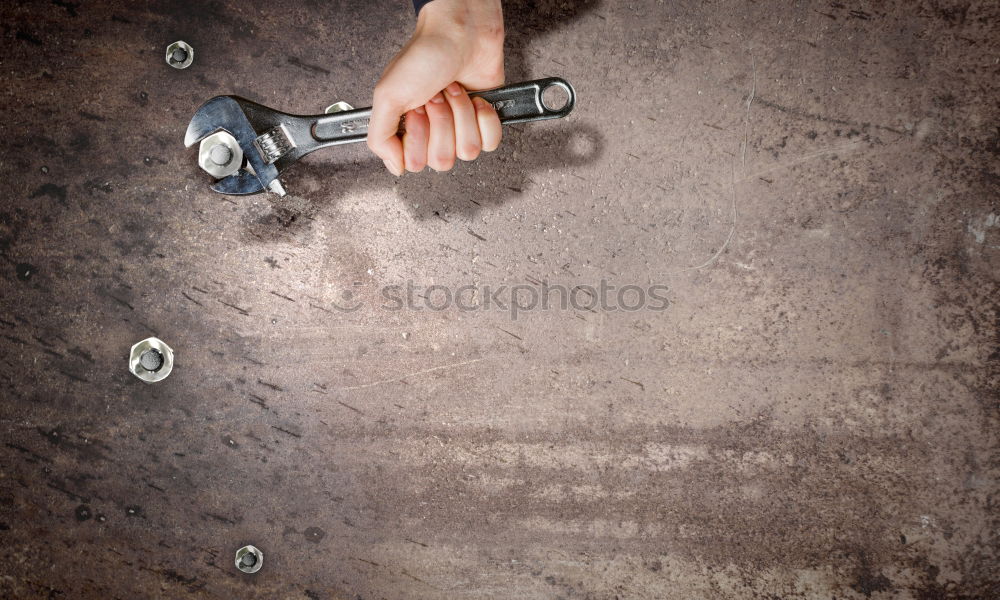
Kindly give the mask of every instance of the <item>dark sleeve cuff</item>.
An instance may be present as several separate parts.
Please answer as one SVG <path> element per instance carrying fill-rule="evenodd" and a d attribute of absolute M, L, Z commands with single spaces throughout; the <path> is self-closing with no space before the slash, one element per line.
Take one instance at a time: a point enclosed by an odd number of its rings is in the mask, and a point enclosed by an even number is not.
<path fill-rule="evenodd" d="M 433 0 L 413 0 L 413 2 L 416 14 L 419 14 L 421 8 Z"/>

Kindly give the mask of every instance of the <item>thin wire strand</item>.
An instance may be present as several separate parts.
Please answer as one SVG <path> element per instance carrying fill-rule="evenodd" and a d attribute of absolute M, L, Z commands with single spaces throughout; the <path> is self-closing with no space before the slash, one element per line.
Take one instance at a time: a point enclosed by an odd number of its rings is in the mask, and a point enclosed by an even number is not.
<path fill-rule="evenodd" d="M 735 170 L 735 164 L 731 162 L 731 194 L 732 224 L 729 232 L 720 248 L 707 260 L 699 265 L 685 268 L 673 273 L 679 273 L 701 269 L 710 265 L 715 262 L 728 246 L 734 236 L 738 218 Z M 746 105 L 744 136 L 742 144 L 742 170 L 745 176 L 746 166 L 745 160 L 748 143 L 750 116 L 750 108 L 755 96 L 757 78 L 756 73 L 755 59 L 751 51 L 752 69 L 752 84 Z"/>

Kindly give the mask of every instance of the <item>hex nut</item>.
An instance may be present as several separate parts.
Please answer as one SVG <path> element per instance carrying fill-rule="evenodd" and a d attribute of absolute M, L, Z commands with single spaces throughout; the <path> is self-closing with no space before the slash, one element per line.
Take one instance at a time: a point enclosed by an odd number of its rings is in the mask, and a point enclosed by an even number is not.
<path fill-rule="evenodd" d="M 166 63 L 177 69 L 184 69 L 188 67 L 192 64 L 194 56 L 194 50 L 190 45 L 183 41 L 176 41 L 168 46 L 166 50 Z"/>
<path fill-rule="evenodd" d="M 201 141 L 199 148 L 199 166 L 205 171 L 217 179 L 221 179 L 237 172 L 241 168 L 243 161 L 243 152 L 236 140 L 231 134 L 225 131 L 219 131 L 208 136 Z"/>
<path fill-rule="evenodd" d="M 350 104 L 341 100 L 330 105 L 325 109 L 324 114 L 332 114 L 340 112 L 344 112 L 354 110 L 354 107 Z"/>
<path fill-rule="evenodd" d="M 130 371 L 137 377 L 147 383 L 157 382 L 166 378 L 172 370 L 174 357 L 172 349 L 162 341 L 155 337 L 151 337 L 137 343 L 131 348 L 129 364 Z"/>
<path fill-rule="evenodd" d="M 235 558 L 235 565 L 237 569 L 245 573 L 251 574 L 255 573 L 261 569 L 263 562 L 263 554 L 259 549 L 252 545 L 248 545 L 237 550 Z"/>

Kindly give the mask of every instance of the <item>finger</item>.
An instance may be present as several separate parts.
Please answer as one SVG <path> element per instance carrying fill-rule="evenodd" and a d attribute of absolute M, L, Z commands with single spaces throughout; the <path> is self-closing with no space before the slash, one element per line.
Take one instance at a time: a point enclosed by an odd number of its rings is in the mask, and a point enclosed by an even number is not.
<path fill-rule="evenodd" d="M 502 136 L 502 129 L 498 113 L 491 104 L 482 98 L 476 96 L 473 100 L 476 113 L 476 117 L 483 151 L 492 152 L 499 146 Z"/>
<path fill-rule="evenodd" d="M 426 110 L 422 107 L 418 107 L 406 113 L 405 128 L 405 133 L 403 137 L 403 148 L 405 169 L 412 172 L 421 172 L 427 164 L 427 150 L 429 134 L 429 125 Z"/>
<path fill-rule="evenodd" d="M 480 134 L 475 111 L 466 91 L 457 83 L 452 82 L 445 90 L 445 96 L 452 111 L 455 130 L 455 145 L 457 158 L 466 161 L 474 160 L 479 154 L 481 150 Z"/>
<path fill-rule="evenodd" d="M 429 123 L 429 140 L 427 154 L 427 165 L 438 171 L 448 171 L 453 167 L 455 159 L 455 139 L 453 118 L 451 109 L 441 93 L 437 93 L 425 106 Z"/>

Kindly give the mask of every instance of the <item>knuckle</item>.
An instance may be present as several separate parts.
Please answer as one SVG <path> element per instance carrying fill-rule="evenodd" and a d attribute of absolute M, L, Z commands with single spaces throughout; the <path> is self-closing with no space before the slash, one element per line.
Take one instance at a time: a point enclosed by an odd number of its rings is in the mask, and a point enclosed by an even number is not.
<path fill-rule="evenodd" d="M 396 108 L 402 104 L 396 90 L 383 83 L 380 83 L 375 86 L 372 99 L 373 105 L 379 107 L 384 106 L 390 108 Z"/>
<path fill-rule="evenodd" d="M 452 121 L 452 113 L 447 103 L 442 103 L 440 104 L 431 104 L 427 109 L 427 114 L 430 121 L 440 122 L 441 121 Z"/>
<path fill-rule="evenodd" d="M 455 158 L 454 156 L 440 155 L 435 155 L 432 160 L 427 161 L 430 167 L 439 172 L 449 171 L 454 166 Z"/>
<path fill-rule="evenodd" d="M 404 162 L 407 166 L 412 165 L 416 166 L 418 169 L 422 169 L 426 161 L 426 154 L 418 148 L 411 147 L 404 148 Z"/>
<path fill-rule="evenodd" d="M 470 144 L 463 144 L 459 149 L 458 154 L 459 158 L 465 161 L 470 161 L 475 159 L 479 154 L 481 150 L 481 146 L 479 145 L 468 143 Z"/>
<path fill-rule="evenodd" d="M 366 139 L 366 143 L 369 149 L 380 158 L 386 159 L 386 152 L 384 142 L 368 137 Z"/>
<path fill-rule="evenodd" d="M 487 69 L 487 75 L 492 79 L 496 81 L 502 82 L 504 79 L 504 69 L 502 64 Z"/>
<path fill-rule="evenodd" d="M 387 84 L 385 80 L 380 80 L 382 81 L 377 82 L 373 90 L 373 99 L 378 100 L 383 100 L 387 99 L 390 93 L 391 87 Z"/>
<path fill-rule="evenodd" d="M 502 45 L 504 38 L 504 27 L 502 22 L 491 22 L 491 23 L 480 26 L 477 33 L 480 41 L 492 46 Z"/>

